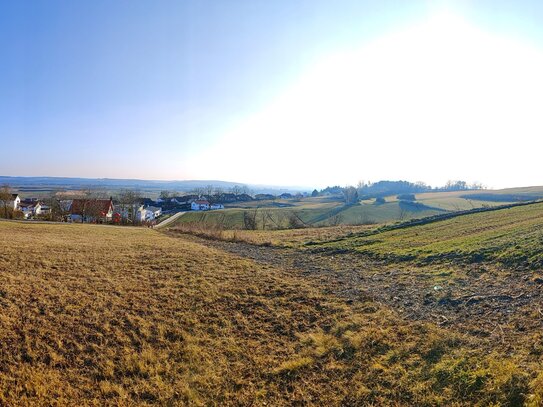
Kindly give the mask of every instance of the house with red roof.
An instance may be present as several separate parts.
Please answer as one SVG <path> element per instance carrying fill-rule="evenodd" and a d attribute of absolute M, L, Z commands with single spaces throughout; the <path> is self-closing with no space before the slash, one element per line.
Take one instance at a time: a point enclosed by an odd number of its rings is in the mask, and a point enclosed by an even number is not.
<path fill-rule="evenodd" d="M 82 199 L 74 199 L 71 204 L 70 213 L 70 219 L 74 222 L 97 223 L 101 223 L 110 222 L 113 217 L 114 207 L 112 198 L 106 199 L 89 199 L 86 198 Z"/>

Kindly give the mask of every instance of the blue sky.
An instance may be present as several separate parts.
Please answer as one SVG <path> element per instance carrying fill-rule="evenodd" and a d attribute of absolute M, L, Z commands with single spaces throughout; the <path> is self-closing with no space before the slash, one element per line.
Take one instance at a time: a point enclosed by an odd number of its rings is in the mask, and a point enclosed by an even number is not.
<path fill-rule="evenodd" d="M 447 2 L 423 1 L 192 1 L 3 1 L 0 5 L 0 175 L 61 176 L 161 179 L 224 179 L 242 182 L 320 186 L 386 178 L 443 183 L 448 179 L 461 178 L 494 186 L 543 184 L 531 155 L 539 146 L 536 112 L 531 113 L 530 106 L 538 107 L 539 82 L 530 90 L 528 79 L 538 81 L 536 71 L 526 73 L 525 92 L 517 93 L 515 82 L 526 66 L 539 67 L 543 33 L 537 22 L 543 21 L 542 2 L 468 1 Z M 511 58 L 518 62 L 501 70 L 495 81 L 507 84 L 503 98 L 519 97 L 530 103 L 506 123 L 499 118 L 515 107 L 497 105 L 474 118 L 469 109 L 460 107 L 470 94 L 457 95 L 451 86 L 437 96 L 431 90 L 454 80 L 474 86 L 481 81 L 465 68 L 474 63 L 488 70 Z M 414 89 L 403 87 L 412 80 L 420 82 L 416 88 L 428 97 L 444 98 L 443 109 L 432 113 L 443 123 L 455 120 L 468 125 L 442 128 L 410 110 L 414 105 L 426 110 L 434 104 L 414 95 L 404 97 Z M 433 50 L 448 57 L 450 48 L 460 69 L 448 71 L 449 65 L 436 65 L 434 72 L 444 71 L 429 83 L 416 73 L 434 61 Z M 387 92 L 387 99 L 375 105 L 368 102 L 383 94 L 383 84 L 395 83 L 396 78 L 403 79 Z M 455 141 L 465 147 L 451 150 L 448 159 L 443 159 L 443 146 Z M 461 51 L 472 43 L 495 52 L 482 58 L 478 48 Z M 366 120 L 363 113 L 371 111 L 385 126 Z M 482 95 L 478 101 L 486 106 L 501 96 L 499 92 L 487 101 Z M 357 72 L 375 79 L 361 83 Z M 408 111 L 410 119 L 392 127 Z M 504 174 L 504 159 L 513 165 Z M 427 43 L 434 33 L 441 41 Z M 519 120 L 531 126 L 514 128 Z M 491 82 L 481 94 L 495 88 Z M 524 149 L 510 147 L 515 143 L 524 145 Z M 369 99 L 363 101 L 354 90 Z M 414 165 L 432 157 L 426 164 Z M 457 70 L 465 76 L 455 78 Z"/>

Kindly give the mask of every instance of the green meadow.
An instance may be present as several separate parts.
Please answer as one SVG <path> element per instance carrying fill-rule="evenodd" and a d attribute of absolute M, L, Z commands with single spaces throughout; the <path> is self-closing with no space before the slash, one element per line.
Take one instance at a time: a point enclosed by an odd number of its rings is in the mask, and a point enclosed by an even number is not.
<path fill-rule="evenodd" d="M 459 216 L 444 220 L 421 225 L 382 231 L 376 230 L 372 232 L 341 238 L 333 242 L 323 243 L 322 247 L 334 250 L 348 250 L 380 258 L 391 258 L 427 261 L 433 260 L 452 261 L 494 261 L 504 264 L 535 268 L 543 266 L 543 202 L 534 204 Z"/>

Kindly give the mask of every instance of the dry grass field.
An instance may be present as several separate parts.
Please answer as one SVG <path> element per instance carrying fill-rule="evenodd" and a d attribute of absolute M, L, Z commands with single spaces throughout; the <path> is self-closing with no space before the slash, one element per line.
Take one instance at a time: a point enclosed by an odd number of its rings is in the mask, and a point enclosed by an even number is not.
<path fill-rule="evenodd" d="M 543 378 L 536 369 L 543 351 L 541 340 L 530 349 L 515 349 L 490 337 L 478 337 L 454 328 L 411 318 L 361 290 L 345 293 L 332 268 L 313 275 L 308 269 L 251 259 L 200 239 L 146 229 L 77 225 L 64 225 L 0 222 L 0 405 L 274 405 L 422 405 L 538 405 L 543 397 Z M 370 264 L 361 273 L 379 274 L 379 266 Z M 251 246 L 256 251 L 275 248 Z"/>
<path fill-rule="evenodd" d="M 323 243 L 374 229 L 376 225 L 362 225 L 358 226 L 348 225 L 343 225 L 331 227 L 307 228 L 275 230 L 229 230 L 209 224 L 194 222 L 189 223 L 177 223 L 172 226 L 168 226 L 167 233 L 173 236 L 177 236 L 186 234 L 214 240 L 243 242 L 260 246 L 297 247 L 301 246 L 310 241 Z"/>

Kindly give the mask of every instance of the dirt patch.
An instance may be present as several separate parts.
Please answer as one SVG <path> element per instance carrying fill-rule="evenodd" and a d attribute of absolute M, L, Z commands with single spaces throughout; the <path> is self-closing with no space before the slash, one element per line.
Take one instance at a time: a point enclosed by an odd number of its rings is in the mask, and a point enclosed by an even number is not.
<path fill-rule="evenodd" d="M 536 334 L 543 326 L 543 280 L 528 271 L 520 272 L 489 264 L 461 265 L 452 263 L 443 265 L 389 264 L 348 253 L 332 255 L 283 248 L 255 246 L 246 243 L 232 242 L 205 241 L 205 244 L 262 263 L 282 268 L 305 277 L 321 288 L 324 293 L 336 295 L 348 302 L 372 300 L 389 306 L 406 319 L 431 322 L 440 326 L 476 336 L 490 339 L 495 345 L 509 347 L 519 340 L 527 338 L 527 334 Z"/>

